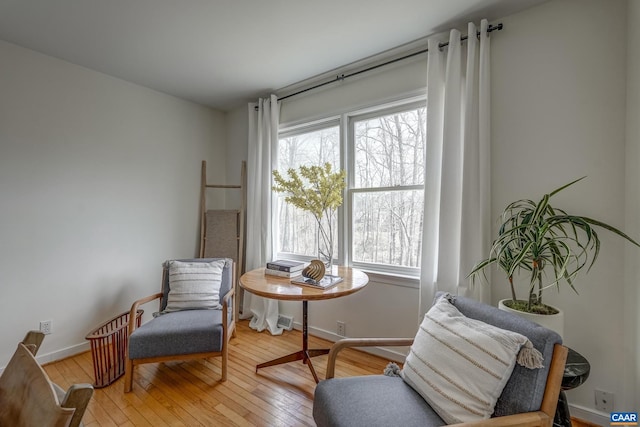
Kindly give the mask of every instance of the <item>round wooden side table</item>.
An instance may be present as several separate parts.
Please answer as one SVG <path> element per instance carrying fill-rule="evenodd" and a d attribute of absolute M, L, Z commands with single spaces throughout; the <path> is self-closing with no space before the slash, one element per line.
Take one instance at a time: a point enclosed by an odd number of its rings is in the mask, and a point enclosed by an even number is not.
<path fill-rule="evenodd" d="M 320 382 L 311 361 L 312 357 L 328 354 L 329 349 L 308 349 L 308 302 L 342 297 L 356 292 L 364 288 L 368 282 L 368 276 L 362 271 L 348 267 L 337 267 L 337 275 L 343 278 L 343 281 L 328 289 L 318 289 L 291 283 L 290 279 L 277 276 L 266 275 L 263 268 L 253 270 L 241 275 L 239 283 L 242 288 L 256 295 L 279 300 L 302 301 L 303 307 L 303 322 L 302 349 L 294 353 L 257 365 L 255 370 L 266 367 L 299 360 L 308 365 L 316 383 Z"/>

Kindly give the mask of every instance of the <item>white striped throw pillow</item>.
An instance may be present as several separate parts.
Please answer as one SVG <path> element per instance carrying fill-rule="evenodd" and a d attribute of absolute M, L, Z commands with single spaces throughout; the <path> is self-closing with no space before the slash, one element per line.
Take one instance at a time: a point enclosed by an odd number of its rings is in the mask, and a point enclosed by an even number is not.
<path fill-rule="evenodd" d="M 168 262 L 169 266 L 168 272 L 169 276 L 169 292 L 167 300 L 167 305 L 163 313 L 166 313 L 183 310 L 202 309 L 215 309 L 220 308 L 219 292 L 222 280 L 222 272 L 225 264 L 225 260 L 216 260 L 209 262 L 184 262 L 173 260 Z"/>
<path fill-rule="evenodd" d="M 534 361 L 528 367 L 541 367 L 542 355 L 532 347 L 531 342 L 524 336 L 515 332 L 505 330 L 465 316 L 443 295 L 426 314 L 413 343 L 401 373 L 402 378 L 423 397 L 445 422 L 450 424 L 488 419 L 492 414 L 497 401 L 511 374 L 517 359 Z M 521 349 L 526 355 L 517 356 Z"/>

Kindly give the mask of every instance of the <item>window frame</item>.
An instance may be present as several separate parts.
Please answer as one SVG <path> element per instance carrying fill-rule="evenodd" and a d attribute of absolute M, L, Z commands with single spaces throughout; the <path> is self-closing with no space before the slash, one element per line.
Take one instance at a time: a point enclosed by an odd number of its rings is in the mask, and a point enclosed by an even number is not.
<path fill-rule="evenodd" d="M 340 168 L 347 171 L 347 185 L 343 194 L 343 203 L 338 209 L 337 215 L 338 221 L 338 253 L 337 262 L 341 265 L 345 265 L 360 269 L 366 272 L 377 282 L 414 288 L 419 287 L 420 268 L 360 262 L 353 261 L 353 231 L 351 225 L 352 217 L 353 199 L 356 194 L 375 191 L 385 191 L 384 187 L 362 188 L 354 188 L 355 178 L 352 171 L 355 170 L 355 161 L 354 124 L 359 121 L 426 107 L 426 93 L 396 99 L 390 102 L 382 102 L 361 108 L 356 108 L 338 115 L 334 114 L 308 121 L 299 121 L 295 124 L 289 125 L 281 125 L 278 136 L 278 144 L 280 139 L 329 127 L 338 126 L 339 132 Z M 315 257 L 280 251 L 278 247 L 274 247 L 275 255 L 279 257 L 303 261 L 309 261 Z M 278 234 L 278 220 L 279 216 L 277 200 L 278 195 L 273 192 L 274 240 Z M 389 188 L 393 190 L 424 190 L 424 184 Z M 274 165 L 279 165 L 279 160 L 276 156 Z M 276 240 L 275 246 L 279 245 Z"/>
<path fill-rule="evenodd" d="M 367 188 L 355 187 L 355 177 L 353 173 L 348 173 L 348 183 L 345 191 L 346 211 L 343 219 L 348 243 L 345 249 L 350 266 L 364 270 L 391 276 L 411 278 L 418 278 L 420 274 L 420 267 L 412 267 L 354 261 L 353 256 L 353 228 L 351 224 L 353 217 L 353 207 L 355 195 L 359 193 L 385 192 L 411 190 L 424 190 L 424 185 L 408 185 L 389 187 L 373 187 Z M 369 108 L 363 111 L 356 111 L 346 115 L 346 145 L 348 164 L 347 172 L 355 170 L 355 123 L 370 119 L 418 109 L 426 106 L 426 97 L 422 96 L 417 99 L 413 98 L 398 101 Z"/>
<path fill-rule="evenodd" d="M 278 138 L 278 144 L 281 139 L 293 136 L 316 131 L 333 127 L 338 127 L 340 169 L 344 169 L 343 148 L 344 144 L 341 117 L 334 115 L 326 118 L 302 123 L 293 126 L 283 127 L 279 127 Z M 308 262 L 317 257 L 290 252 L 281 251 L 279 247 L 279 214 L 278 193 L 272 192 L 272 233 L 274 241 L 274 250 L 275 258 L 281 258 Z M 345 264 L 342 257 L 342 250 L 344 237 L 341 233 L 343 217 L 343 204 L 338 208 L 337 215 L 338 222 L 337 229 L 337 240 L 339 256 L 337 262 L 341 265 Z M 272 164 L 279 166 L 279 145 L 275 151 L 275 160 Z"/>

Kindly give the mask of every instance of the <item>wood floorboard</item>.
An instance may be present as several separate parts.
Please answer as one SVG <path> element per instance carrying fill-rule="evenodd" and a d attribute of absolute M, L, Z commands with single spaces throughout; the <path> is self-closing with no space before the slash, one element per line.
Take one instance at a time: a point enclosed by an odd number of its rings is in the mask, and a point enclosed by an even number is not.
<path fill-rule="evenodd" d="M 135 370 L 133 392 L 124 394 L 123 378 L 104 388 L 96 389 L 83 419 L 85 427 L 135 427 L 258 426 L 281 427 L 315 426 L 312 416 L 315 383 L 308 367 L 300 361 L 264 368 L 256 373 L 255 365 L 298 351 L 302 342 L 301 331 L 286 331 L 280 336 L 271 336 L 266 332 L 258 333 L 248 328 L 248 321 L 240 321 L 238 327 L 237 336 L 231 340 L 227 382 L 220 382 L 221 360 L 217 358 L 140 365 Z M 87 352 L 73 357 L 45 365 L 45 370 L 51 379 L 65 389 L 75 383 L 92 383 L 94 374 L 91 353 Z M 342 352 L 336 366 L 336 377 L 382 373 L 388 360 L 349 348 Z M 312 358 L 312 362 L 319 377 L 325 378 L 327 355 Z M 310 337 L 309 348 L 329 348 L 331 342 L 315 337 Z M 573 419 L 575 426 L 593 427 L 591 423 Z"/>
<path fill-rule="evenodd" d="M 280 336 L 271 336 L 266 332 L 258 333 L 248 328 L 248 321 L 240 321 L 238 327 L 237 336 L 231 340 L 227 382 L 220 382 L 221 360 L 217 358 L 139 365 L 135 370 L 133 392 L 124 394 L 123 377 L 104 388 L 96 389 L 83 419 L 85 427 L 123 427 L 246 426 L 315 426 L 312 415 L 315 383 L 308 367 L 300 361 L 254 370 L 257 364 L 301 350 L 302 338 L 300 331 L 286 331 Z M 45 370 L 52 380 L 65 389 L 75 383 L 92 383 L 94 374 L 91 353 L 87 352 L 73 357 L 45 365 Z M 388 361 L 356 350 L 342 351 L 336 371 L 338 376 L 358 375 L 382 372 Z M 311 360 L 320 379 L 325 377 L 327 356 L 319 356 Z M 331 342 L 315 337 L 309 337 L 310 348 L 329 348 Z"/>

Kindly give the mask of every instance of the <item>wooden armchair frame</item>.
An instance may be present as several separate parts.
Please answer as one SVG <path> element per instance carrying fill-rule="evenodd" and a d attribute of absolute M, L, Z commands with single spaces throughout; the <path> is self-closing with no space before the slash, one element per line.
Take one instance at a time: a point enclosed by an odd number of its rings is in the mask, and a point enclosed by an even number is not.
<path fill-rule="evenodd" d="M 74 384 L 66 391 L 50 380 L 46 373 L 34 358 L 44 338 L 44 333 L 37 331 L 29 331 L 18 347 L 13 357 L 6 368 L 0 381 L 0 425 L 25 426 L 31 425 L 44 426 L 63 426 L 79 427 L 94 390 L 91 384 Z M 20 372 L 13 371 L 20 368 Z"/>
<path fill-rule="evenodd" d="M 480 427 L 505 427 L 509 426 L 520 427 L 551 427 L 555 416 L 568 350 L 564 345 L 555 344 L 541 407 L 539 411 L 523 413 L 514 415 L 492 418 L 476 422 L 457 424 L 457 426 Z M 346 348 L 380 346 L 411 346 L 414 338 L 347 338 L 337 341 L 332 347 L 328 356 L 326 379 L 334 378 L 336 360 L 339 352 Z"/>
<path fill-rule="evenodd" d="M 174 355 L 134 359 L 130 359 L 128 353 L 125 363 L 125 371 L 124 392 L 131 392 L 133 384 L 133 371 L 135 366 L 148 363 L 156 363 L 177 360 L 187 360 L 214 357 L 221 357 L 222 362 L 221 373 L 221 381 L 227 381 L 228 359 L 228 347 L 230 338 L 236 337 L 236 324 L 237 320 L 235 316 L 236 310 L 229 311 L 231 299 L 235 294 L 236 288 L 236 270 L 235 265 L 231 265 L 232 277 L 231 287 L 222 300 L 222 317 L 223 341 L 222 350 L 215 352 L 195 353 L 179 355 Z M 159 306 L 162 307 L 163 292 L 160 292 L 137 300 L 131 305 L 130 315 L 129 319 L 135 319 L 135 314 L 140 306 L 159 298 Z M 128 325 L 128 336 L 130 337 L 137 327 L 135 322 L 130 321 Z M 165 281 L 168 272 L 164 269 L 162 281 Z M 228 318 L 230 312 L 232 315 L 231 323 L 223 320 Z M 234 304 L 239 304 L 236 300 Z"/>

